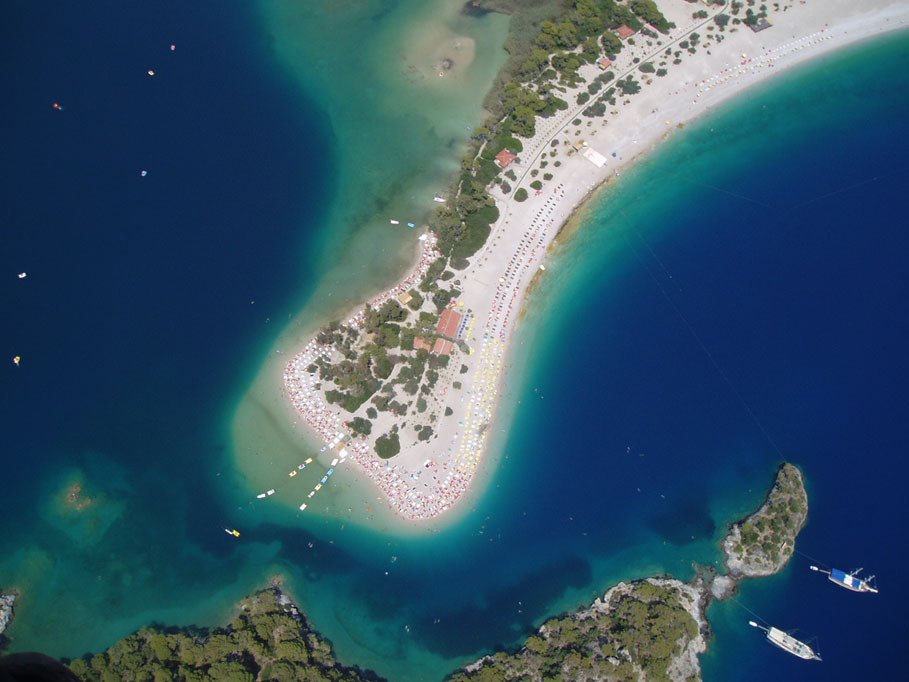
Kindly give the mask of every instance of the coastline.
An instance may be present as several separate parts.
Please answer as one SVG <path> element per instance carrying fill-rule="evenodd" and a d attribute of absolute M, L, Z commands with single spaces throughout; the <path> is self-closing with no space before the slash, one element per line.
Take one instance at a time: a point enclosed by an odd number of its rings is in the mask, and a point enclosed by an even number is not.
<path fill-rule="evenodd" d="M 478 470 L 490 477 L 503 454 L 501 445 L 485 444 L 486 429 L 500 433 L 501 392 L 508 383 L 504 372 L 514 361 L 514 337 L 522 331 L 518 321 L 523 315 L 533 285 L 549 257 L 571 237 L 573 220 L 597 193 L 680 128 L 748 88 L 804 62 L 863 40 L 906 27 L 907 10 L 894 2 L 879 2 L 859 10 L 842 0 L 833 6 L 795 5 L 771 17 L 776 25 L 759 34 L 742 27 L 726 35 L 721 50 L 730 59 L 703 49 L 611 111 L 607 117 L 580 124 L 574 122 L 582 107 L 572 107 L 558 116 L 541 120 L 536 135 L 523 143 L 526 151 L 511 167 L 520 173 L 515 187 L 528 180 L 544 153 L 558 144 L 551 141 L 566 134 L 576 144 L 588 136 L 589 141 L 575 154 L 564 138 L 555 156 L 562 166 L 552 170 L 553 197 L 539 191 L 522 204 L 513 201 L 514 193 L 493 192 L 501 213 L 484 245 L 472 258 L 470 267 L 456 274 L 465 282 L 459 305 L 466 305 L 477 321 L 488 320 L 484 336 L 474 335 L 466 340 L 472 348 L 481 347 L 481 361 L 472 363 L 458 354 L 455 360 L 469 366 L 464 383 L 474 389 L 466 409 L 453 406 L 455 418 L 443 423 L 434 440 L 460 449 L 459 469 L 465 475 L 454 498 L 423 513 L 421 505 L 404 512 L 397 499 L 407 497 L 407 478 L 418 480 L 425 462 L 444 463 L 447 456 L 420 446 L 404 450 L 394 458 L 393 482 L 385 485 L 377 497 L 367 471 L 383 465 L 361 452 L 361 465 L 350 486 L 355 497 L 379 502 L 390 512 L 384 521 L 401 529 L 432 532 L 459 519 L 486 486 L 476 479 Z M 621 52 L 617 74 L 638 73 L 634 58 L 645 60 L 662 52 L 670 42 L 674 45 L 707 22 L 684 22 L 679 18 L 691 8 L 687 4 L 675 18 L 684 26 L 656 47 L 647 44 Z M 462 430 L 457 427 L 474 404 L 483 410 L 483 420 Z M 597 164 L 585 153 L 592 147 L 605 163 Z M 410 496 L 424 494 L 417 486 L 409 486 Z M 517 251 L 509 247 L 521 239 L 525 241 Z M 322 458 L 321 465 L 328 468 L 332 457 Z M 511 235 L 518 225 L 526 227 L 515 236 Z M 588 73 L 595 76 L 596 66 L 588 65 Z M 366 515 L 367 523 L 379 519 Z M 353 515 L 349 520 L 364 522 Z"/>

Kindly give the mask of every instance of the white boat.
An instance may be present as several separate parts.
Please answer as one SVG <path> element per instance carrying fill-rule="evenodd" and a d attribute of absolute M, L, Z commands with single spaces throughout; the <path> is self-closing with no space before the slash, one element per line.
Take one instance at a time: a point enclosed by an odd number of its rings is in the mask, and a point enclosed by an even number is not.
<path fill-rule="evenodd" d="M 312 498 L 314 496 L 315 492 L 316 491 L 311 491 L 308 495 L 309 498 Z"/>
<path fill-rule="evenodd" d="M 400 221 L 393 219 L 392 218 L 389 222 L 393 225 L 397 225 L 400 224 Z"/>
<path fill-rule="evenodd" d="M 812 649 L 809 645 L 802 642 L 786 632 L 772 626 L 768 628 L 764 627 L 753 621 L 749 621 L 749 625 L 765 631 L 767 640 L 781 649 L 804 660 L 813 660 L 822 661 L 820 655 Z"/>
<path fill-rule="evenodd" d="M 336 458 L 334 458 L 330 464 L 331 468 L 332 467 L 336 466 L 339 460 Z"/>
<path fill-rule="evenodd" d="M 257 494 L 257 499 L 263 499 L 267 496 L 266 493 L 262 493 L 258 495 Z"/>
<path fill-rule="evenodd" d="M 435 202 L 440 203 L 445 203 L 446 199 L 437 194 L 433 198 Z"/>
<path fill-rule="evenodd" d="M 270 489 L 265 493 L 269 496 L 270 496 L 276 493 L 275 489 Z"/>
<path fill-rule="evenodd" d="M 308 504 L 304 503 L 300 505 L 299 509 L 302 511 L 306 509 Z"/>
<path fill-rule="evenodd" d="M 830 581 L 839 586 L 855 592 L 866 592 L 876 594 L 878 593 L 878 589 L 873 583 L 875 576 L 870 576 L 864 579 L 859 577 L 859 573 L 863 570 L 862 568 L 856 569 L 850 573 L 837 569 L 826 570 L 813 565 L 809 567 L 813 571 L 827 574 Z"/>

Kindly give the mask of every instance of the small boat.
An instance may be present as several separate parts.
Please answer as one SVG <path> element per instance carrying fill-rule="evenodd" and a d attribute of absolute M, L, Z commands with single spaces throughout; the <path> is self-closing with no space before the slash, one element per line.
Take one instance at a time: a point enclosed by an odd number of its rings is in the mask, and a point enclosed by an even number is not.
<path fill-rule="evenodd" d="M 257 499 L 263 499 L 267 496 L 266 493 L 262 493 L 258 495 L 257 494 Z"/>
<path fill-rule="evenodd" d="M 293 477 L 297 475 L 297 470 L 292 470 L 289 474 L 288 473 L 289 477 Z"/>
<path fill-rule="evenodd" d="M 768 628 L 764 627 L 753 621 L 749 621 L 749 625 L 753 626 L 766 632 L 766 639 L 776 646 L 791 654 L 796 656 L 804 660 L 813 660 L 822 661 L 820 655 L 812 649 L 809 645 L 802 642 L 786 632 L 772 626 Z"/>
<path fill-rule="evenodd" d="M 400 221 L 393 219 L 392 218 L 389 222 L 393 225 L 397 225 L 400 224 Z"/>
<path fill-rule="evenodd" d="M 241 534 L 238 530 L 225 528 L 226 529 L 224 529 L 226 533 L 235 537 L 240 537 Z"/>
<path fill-rule="evenodd" d="M 322 485 L 321 483 L 320 483 L 315 486 L 314 491 L 317 491 L 321 489 Z"/>
<path fill-rule="evenodd" d="M 300 505 L 299 509 L 302 511 L 306 509 L 308 504 L 304 503 Z"/>
<path fill-rule="evenodd" d="M 310 457 L 311 458 L 307 458 L 304 463 L 307 464 L 308 464 L 312 463 L 313 459 Z"/>
<path fill-rule="evenodd" d="M 334 474 L 334 470 L 335 469 L 331 468 L 326 472 L 326 476 L 328 477 Z"/>
<path fill-rule="evenodd" d="M 436 203 L 445 203 L 446 199 L 440 195 L 436 194 L 433 199 Z"/>
<path fill-rule="evenodd" d="M 269 496 L 274 495 L 276 491 L 274 490 L 276 489 L 270 489 L 265 493 Z"/>
<path fill-rule="evenodd" d="M 411 222 L 408 222 L 407 224 L 408 228 L 413 229 L 415 228 L 415 224 Z"/>
<path fill-rule="evenodd" d="M 879 589 L 872 583 L 875 577 L 873 575 L 866 578 L 860 578 L 859 573 L 864 569 L 860 568 L 854 570 L 850 573 L 837 569 L 826 570 L 813 565 L 809 567 L 813 571 L 827 574 L 830 581 L 839 586 L 857 592 L 867 592 L 877 594 Z"/>
<path fill-rule="evenodd" d="M 332 467 L 336 466 L 339 460 L 336 458 L 334 458 L 330 464 L 331 468 Z"/>
<path fill-rule="evenodd" d="M 315 492 L 316 491 L 312 491 L 308 494 L 308 498 L 312 498 L 314 496 Z"/>
<path fill-rule="evenodd" d="M 25 272 L 22 272 L 18 273 L 18 278 L 20 279 L 24 279 L 27 277 L 27 273 Z"/>
<path fill-rule="evenodd" d="M 301 463 L 302 464 L 299 464 L 297 468 L 298 470 L 302 470 L 305 468 L 305 464 Z"/>
<path fill-rule="evenodd" d="M 323 484 L 327 482 L 328 478 L 328 476 L 326 475 L 324 476 L 323 476 L 320 482 Z"/>

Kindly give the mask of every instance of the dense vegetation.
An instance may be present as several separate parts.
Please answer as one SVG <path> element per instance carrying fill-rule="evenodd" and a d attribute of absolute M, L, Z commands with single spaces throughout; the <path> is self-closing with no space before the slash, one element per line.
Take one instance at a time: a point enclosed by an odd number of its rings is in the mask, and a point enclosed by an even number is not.
<path fill-rule="evenodd" d="M 668 669 L 673 656 L 678 655 L 689 642 L 698 635 L 698 624 L 684 606 L 679 588 L 667 582 L 642 581 L 615 587 L 607 609 L 595 607 L 580 613 L 552 619 L 544 624 L 536 634 L 527 639 L 523 648 L 514 653 L 498 653 L 452 676 L 452 682 L 497 682 L 513 680 L 641 680 L 656 681 L 669 680 Z"/>
<path fill-rule="evenodd" d="M 374 673 L 362 671 L 358 668 L 342 666 L 334 659 L 330 645 L 313 631 L 299 612 L 277 589 L 266 589 L 241 602 L 238 614 L 227 628 L 219 629 L 192 628 L 180 631 L 146 628 L 117 642 L 105 652 L 69 662 L 69 667 L 85 681 L 120 682 L 126 680 L 141 682 L 159 682 L 167 680 L 186 680 L 190 682 L 251 682 L 255 680 L 344 681 L 379 680 Z"/>
<path fill-rule="evenodd" d="M 526 6 L 502 0 L 486 0 L 480 4 L 483 8 L 514 14 L 513 22 L 506 48 L 511 56 L 503 72 L 507 77 L 496 84 L 486 104 L 492 114 L 485 125 L 477 129 L 464 161 L 455 200 L 441 207 L 429 226 L 439 236 L 439 248 L 456 270 L 467 267 L 469 259 L 485 242 L 499 214 L 486 188 L 496 179 L 501 170 L 494 161 L 495 155 L 504 148 L 518 155 L 523 148 L 514 136 L 531 137 L 535 134 L 537 117 L 549 117 L 569 106 L 557 93 L 562 86 L 576 86 L 581 82 L 577 71 L 582 65 L 592 63 L 604 53 L 614 55 L 622 49 L 622 42 L 612 31 L 624 24 L 639 30 L 645 21 L 664 32 L 672 27 L 651 0 L 632 0 L 627 7 L 612 0 L 569 0 L 559 8 L 559 3 L 530 1 Z"/>

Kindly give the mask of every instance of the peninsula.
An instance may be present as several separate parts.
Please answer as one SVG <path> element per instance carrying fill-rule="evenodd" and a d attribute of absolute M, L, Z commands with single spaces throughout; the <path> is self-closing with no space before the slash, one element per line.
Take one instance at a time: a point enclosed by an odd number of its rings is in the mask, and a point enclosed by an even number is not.
<path fill-rule="evenodd" d="M 680 0 L 570 0 L 560 14 L 539 23 L 534 38 L 513 45 L 502 83 L 489 97 L 490 120 L 475 132 L 458 180 L 447 194 L 436 196 L 437 208 L 418 231 L 420 248 L 413 269 L 394 286 L 325 327 L 294 353 L 283 370 L 283 387 L 292 418 L 306 423 L 320 450 L 317 461 L 326 475 L 299 500 L 304 511 L 341 466 L 348 481 L 362 481 L 363 498 L 387 505 L 396 516 L 413 522 L 434 519 L 454 508 L 472 489 L 479 472 L 491 471 L 490 436 L 501 429 L 499 399 L 511 346 L 521 334 L 520 318 L 529 286 L 545 271 L 554 241 L 580 203 L 675 131 L 725 99 L 793 65 L 858 40 L 907 26 L 909 7 L 898 1 L 803 0 L 767 4 L 745 1 L 697 3 Z M 474 2 L 495 11 L 499 2 Z"/>

